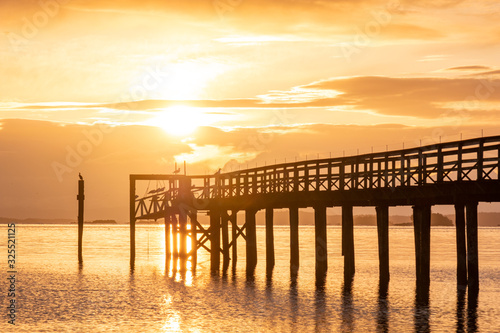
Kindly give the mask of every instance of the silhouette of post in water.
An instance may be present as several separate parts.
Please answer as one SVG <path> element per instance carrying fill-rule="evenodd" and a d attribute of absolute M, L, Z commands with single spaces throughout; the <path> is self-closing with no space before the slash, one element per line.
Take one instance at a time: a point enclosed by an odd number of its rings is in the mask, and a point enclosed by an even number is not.
<path fill-rule="evenodd" d="M 84 181 L 80 173 L 79 175 L 78 188 L 78 193 L 77 197 L 78 203 L 78 259 L 79 263 L 83 263 L 82 250 L 83 233 L 84 213 L 84 198 L 85 200 L 84 191 Z"/>
<path fill-rule="evenodd" d="M 274 223 L 273 214 L 273 208 L 266 208 L 265 214 L 266 230 L 266 271 L 268 274 L 272 272 L 275 264 L 274 244 L 273 221 Z"/>
<path fill-rule="evenodd" d="M 353 206 L 349 205 L 342 205 L 342 253 L 344 257 L 344 280 L 350 280 L 354 277 L 355 271 L 354 243 L 353 226 Z"/>
<path fill-rule="evenodd" d="M 380 205 L 376 207 L 378 240 L 379 268 L 379 278 L 381 285 L 387 284 L 390 278 L 389 267 L 389 235 L 388 231 L 389 217 L 389 207 L 386 205 Z"/>
<path fill-rule="evenodd" d="M 299 232 L 298 228 L 299 220 L 299 210 L 297 206 L 293 206 L 289 208 L 290 224 L 290 268 L 291 274 L 297 274 L 299 267 Z"/>
<path fill-rule="evenodd" d="M 422 294 L 423 297 L 428 292 L 430 281 L 430 231 L 431 209 L 431 205 L 425 204 L 421 205 L 415 205 L 413 208 L 414 230 L 415 238 L 416 271 L 417 294 Z"/>
<path fill-rule="evenodd" d="M 464 287 L 467 285 L 467 257 L 466 242 L 465 219 L 465 211 L 464 213 L 465 204 L 459 203 L 455 205 L 455 213 L 456 221 L 455 219 L 456 233 L 457 257 L 457 285 Z"/>

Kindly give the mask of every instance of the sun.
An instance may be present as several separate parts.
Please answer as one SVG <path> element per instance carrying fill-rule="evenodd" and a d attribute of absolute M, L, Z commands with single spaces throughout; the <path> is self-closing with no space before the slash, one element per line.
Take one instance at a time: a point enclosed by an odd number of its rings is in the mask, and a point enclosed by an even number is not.
<path fill-rule="evenodd" d="M 162 128 L 166 132 L 171 135 L 182 137 L 182 136 L 186 136 L 196 131 L 197 128 L 204 125 L 209 125 L 211 122 L 207 114 L 202 109 L 188 106 L 173 106 L 162 111 L 156 116 L 148 121 L 148 124 Z"/>

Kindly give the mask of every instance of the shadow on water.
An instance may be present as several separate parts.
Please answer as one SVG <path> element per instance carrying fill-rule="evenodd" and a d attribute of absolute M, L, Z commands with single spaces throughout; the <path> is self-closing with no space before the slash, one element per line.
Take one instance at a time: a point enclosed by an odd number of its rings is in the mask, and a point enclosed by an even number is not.
<path fill-rule="evenodd" d="M 457 293 L 456 314 L 456 332 L 458 333 L 462 332 L 466 332 L 465 319 L 464 310 L 465 312 L 465 304 L 466 288 L 464 287 L 460 287 L 460 285 L 458 289 L 457 287 Z"/>
<path fill-rule="evenodd" d="M 429 308 L 429 288 L 421 288 L 417 287 L 415 297 L 414 318 L 415 332 L 430 332 L 429 317 L 430 313 Z"/>
<path fill-rule="evenodd" d="M 477 319 L 478 296 L 478 291 L 471 291 L 470 288 L 468 293 L 467 314 L 467 331 L 470 332 L 475 332 L 478 330 Z"/>
<path fill-rule="evenodd" d="M 294 275 L 291 275 L 290 280 L 290 310 L 292 323 L 293 323 L 297 322 L 298 314 L 298 295 L 297 280 L 298 274 Z"/>
<path fill-rule="evenodd" d="M 352 288 L 353 278 L 344 279 L 344 283 L 342 289 L 341 302 L 342 328 L 342 332 L 354 332 L 354 320 L 353 311 Z"/>
<path fill-rule="evenodd" d="M 328 325 L 328 319 L 326 307 L 326 299 L 325 288 L 317 288 L 315 292 L 315 332 L 326 332 L 330 331 Z"/>
<path fill-rule="evenodd" d="M 378 292 L 379 290 L 378 300 L 377 323 L 377 332 L 389 332 L 389 326 L 388 315 L 389 311 L 388 294 L 388 281 L 379 281 L 379 287 Z"/>

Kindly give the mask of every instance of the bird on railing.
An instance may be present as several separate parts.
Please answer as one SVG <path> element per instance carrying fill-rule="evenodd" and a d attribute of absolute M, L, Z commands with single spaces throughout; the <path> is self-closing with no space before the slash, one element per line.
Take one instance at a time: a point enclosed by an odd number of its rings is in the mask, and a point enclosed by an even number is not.
<path fill-rule="evenodd" d="M 79 175 L 79 179 L 82 180 L 83 180 L 83 178 L 80 172 Z"/>

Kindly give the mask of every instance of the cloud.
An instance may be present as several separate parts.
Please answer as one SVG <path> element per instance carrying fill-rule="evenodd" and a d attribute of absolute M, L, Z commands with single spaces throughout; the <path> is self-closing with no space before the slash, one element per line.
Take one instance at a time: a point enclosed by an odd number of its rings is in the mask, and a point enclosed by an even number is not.
<path fill-rule="evenodd" d="M 490 69 L 490 67 L 481 65 L 472 65 L 468 66 L 461 66 L 453 67 L 445 69 L 445 70 L 450 71 L 481 71 Z"/>

